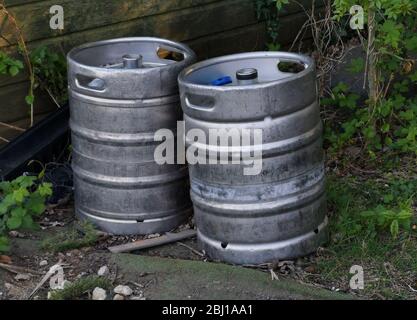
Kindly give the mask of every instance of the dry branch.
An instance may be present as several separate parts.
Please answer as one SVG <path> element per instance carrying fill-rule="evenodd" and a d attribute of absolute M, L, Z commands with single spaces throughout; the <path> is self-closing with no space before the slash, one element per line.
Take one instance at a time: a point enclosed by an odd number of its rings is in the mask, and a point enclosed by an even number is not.
<path fill-rule="evenodd" d="M 188 238 L 192 237 L 196 235 L 196 230 L 185 230 L 177 233 L 167 233 L 160 237 L 142 240 L 140 240 L 130 243 L 120 245 L 111 247 L 107 249 L 113 253 L 120 253 L 129 252 L 142 249 L 153 247 L 165 244 L 179 241 Z"/>

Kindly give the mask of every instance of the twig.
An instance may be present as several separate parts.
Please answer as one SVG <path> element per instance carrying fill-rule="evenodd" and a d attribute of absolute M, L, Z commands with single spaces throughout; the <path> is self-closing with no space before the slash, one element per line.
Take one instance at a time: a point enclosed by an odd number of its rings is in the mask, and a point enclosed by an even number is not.
<path fill-rule="evenodd" d="M 47 87 L 45 87 L 45 89 L 50 97 L 57 106 L 59 108 L 61 108 L 61 106 L 53 95 Z"/>
<path fill-rule="evenodd" d="M 196 230 L 188 229 L 190 230 L 186 230 L 176 233 L 168 233 L 160 237 L 142 240 L 139 240 L 134 242 L 116 246 L 110 247 L 107 249 L 113 253 L 118 253 L 129 252 L 142 249 L 148 248 L 165 244 L 179 241 L 188 238 L 196 236 Z"/>
<path fill-rule="evenodd" d="M 307 21 L 301 27 L 290 47 L 290 52 L 294 48 L 297 42 L 301 43 L 306 31 L 311 30 L 312 38 L 317 56 L 315 60 L 317 65 L 317 77 L 319 81 L 319 88 L 320 93 L 324 92 L 328 89 L 326 87 L 330 80 L 331 72 L 343 56 L 345 50 L 343 41 L 340 35 L 335 31 L 338 23 L 332 17 L 331 2 L 327 0 L 324 7 L 324 17 L 319 19 L 316 6 L 316 2 L 312 1 L 311 9 L 307 10 L 303 4 L 297 1 L 292 1 L 299 5 L 307 17 Z M 335 46 L 331 45 L 335 40 Z"/>
<path fill-rule="evenodd" d="M 16 274 L 24 273 L 35 274 L 41 274 L 40 272 L 26 268 L 18 266 L 1 263 L 0 264 L 0 268 Z"/>
<path fill-rule="evenodd" d="M 411 285 L 408 285 L 409 289 L 413 292 L 417 292 L 416 288 L 415 290 Z"/>
<path fill-rule="evenodd" d="M 46 282 L 49 279 L 56 273 L 57 269 L 57 268 L 62 267 L 62 264 L 60 260 L 58 263 L 52 266 L 41 280 L 34 289 L 28 297 L 28 300 L 30 300 L 36 293 Z"/>
<path fill-rule="evenodd" d="M 14 16 L 7 10 L 3 1 L 0 4 L 0 11 L 4 12 L 5 16 L 7 16 L 10 22 L 13 26 L 16 32 L 15 36 L 17 40 L 18 44 L 20 44 L 27 67 L 28 67 L 30 84 L 29 91 L 29 95 L 33 97 L 33 93 L 35 81 L 35 77 L 31 61 L 30 60 L 29 52 L 27 48 L 26 43 L 22 31 L 17 22 Z M 34 115 L 33 102 L 30 105 L 30 126 L 32 126 L 34 122 Z"/>
<path fill-rule="evenodd" d="M 17 126 L 12 125 L 2 122 L 0 122 L 0 125 L 3 126 L 13 129 L 17 131 L 24 132 L 27 130 L 22 128 L 21 128 Z"/>
<path fill-rule="evenodd" d="M 271 269 L 269 269 L 271 276 L 271 280 L 279 280 L 279 278 L 277 274 Z"/>
<path fill-rule="evenodd" d="M 177 242 L 177 244 L 186 248 L 187 248 L 195 254 L 201 257 L 204 257 L 204 254 L 193 248 L 192 247 L 185 244 L 181 242 Z"/>

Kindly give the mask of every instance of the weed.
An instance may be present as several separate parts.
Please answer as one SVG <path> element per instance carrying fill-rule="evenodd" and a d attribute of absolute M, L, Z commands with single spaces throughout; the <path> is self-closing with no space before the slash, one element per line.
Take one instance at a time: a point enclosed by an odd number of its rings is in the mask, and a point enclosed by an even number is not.
<path fill-rule="evenodd" d="M 6 251 L 8 248 L 8 240 L 5 235 L 9 230 L 24 229 L 32 229 L 37 227 L 37 226 L 33 219 L 43 213 L 45 209 L 45 202 L 48 196 L 52 195 L 51 183 L 40 183 L 38 177 L 32 176 L 21 176 L 11 181 L 0 181 L 0 251 Z"/>
<path fill-rule="evenodd" d="M 49 251 L 56 252 L 61 252 L 74 249 L 90 246 L 96 243 L 98 239 L 98 236 L 95 227 L 91 223 L 87 222 L 83 222 L 79 223 L 80 229 L 75 226 L 66 232 L 60 233 L 59 234 L 43 240 L 41 245 L 42 249 Z"/>
<path fill-rule="evenodd" d="M 107 278 L 96 276 L 86 276 L 88 277 L 81 278 L 72 283 L 68 285 L 63 289 L 59 290 L 55 290 L 51 292 L 50 300 L 73 300 L 81 297 L 88 292 L 93 290 L 94 288 L 98 287 L 109 290 L 111 287 L 111 281 Z"/>
<path fill-rule="evenodd" d="M 396 178 L 392 178 L 382 182 L 377 182 L 373 180 L 367 180 L 358 182 L 357 179 L 351 177 L 342 179 L 333 177 L 328 179 L 328 196 L 329 204 L 337 214 L 335 216 L 336 222 L 335 229 L 338 233 L 339 237 L 348 238 L 360 235 L 369 238 L 373 238 L 377 237 L 379 230 L 383 233 L 389 231 L 394 239 L 398 236 L 400 231 L 410 232 L 413 219 L 413 211 L 412 207 L 414 194 L 417 194 L 417 180 L 405 180 Z"/>
<path fill-rule="evenodd" d="M 320 281 L 349 290 L 348 286 L 351 275 L 349 271 L 352 265 L 361 265 L 364 269 L 365 279 L 365 290 L 360 293 L 369 297 L 397 299 L 411 297 L 412 293 L 408 286 L 416 281 L 413 272 L 417 266 L 417 235 L 413 228 L 415 221 L 413 197 L 417 190 L 417 180 L 408 180 L 393 177 L 362 180 L 358 177 L 329 176 L 327 187 L 328 203 L 332 216 L 330 220 L 331 242 L 322 254 L 316 260 L 317 268 L 320 274 Z"/>

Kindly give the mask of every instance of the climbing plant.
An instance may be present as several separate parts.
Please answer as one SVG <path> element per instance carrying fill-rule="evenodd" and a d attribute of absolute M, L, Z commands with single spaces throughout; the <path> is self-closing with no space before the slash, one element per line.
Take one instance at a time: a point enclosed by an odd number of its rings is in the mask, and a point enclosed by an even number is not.
<path fill-rule="evenodd" d="M 375 157 L 376 151 L 389 149 L 398 152 L 406 152 L 417 153 L 417 101 L 409 91 L 417 89 L 417 73 L 416 69 L 417 45 L 417 1 L 411 0 L 333 0 L 331 6 L 333 13 L 331 19 L 324 18 L 319 21 L 309 14 L 307 24 L 312 31 L 313 39 L 313 51 L 317 61 L 318 71 L 321 80 L 323 73 L 328 74 L 331 70 L 329 60 L 333 65 L 335 59 L 322 59 L 329 47 L 334 51 L 334 47 L 343 47 L 341 39 L 347 35 L 357 37 L 363 46 L 365 59 L 354 59 L 349 69 L 352 73 L 364 73 L 364 87 L 368 95 L 364 102 L 344 84 L 337 86 L 329 97 L 325 97 L 322 101 L 323 106 L 333 106 L 341 117 L 339 121 L 327 122 L 326 137 L 335 151 L 348 143 L 360 142 L 371 157 Z M 274 0 L 256 0 L 257 16 L 265 21 L 268 35 L 267 47 L 271 50 L 276 50 L 280 47 L 277 41 L 279 29 L 279 10 L 290 1 Z M 363 28 L 352 31 L 346 21 L 352 18 L 352 6 L 360 6 L 363 10 Z M 313 6 L 319 7 L 319 3 L 313 2 Z M 320 82 L 320 92 L 324 92 Z M 325 28 L 321 27 L 324 20 Z"/>
<path fill-rule="evenodd" d="M 341 105 L 340 94 L 344 95 L 348 94 L 349 88 L 338 89 L 331 98 L 333 104 L 343 109 L 350 108 L 351 110 L 349 119 L 342 124 L 342 140 L 348 141 L 358 135 L 364 140 L 367 149 L 371 156 L 375 156 L 374 151 L 383 149 L 387 147 L 395 151 L 417 153 L 417 100 L 410 92 L 417 83 L 417 72 L 415 67 L 417 50 L 417 20 L 415 16 L 417 12 L 417 2 L 412 0 L 334 0 L 334 16 L 337 20 L 350 13 L 350 8 L 354 5 L 360 5 L 364 11 L 364 29 L 357 29 L 357 34 L 360 39 L 366 53 L 364 61 L 358 60 L 353 61 L 351 71 L 356 72 L 364 72 L 365 76 L 364 88 L 367 88 L 368 96 L 364 108 L 359 105 Z M 337 131 L 333 131 L 332 136 L 337 135 Z M 338 140 L 339 145 L 345 142 Z"/>
<path fill-rule="evenodd" d="M 33 126 L 34 111 L 33 113 L 34 94 L 35 78 L 33 70 L 25 40 L 21 29 L 13 14 L 8 10 L 5 5 L 3 0 L 1 0 L 0 5 L 0 13 L 3 18 L 2 27 L 7 23 L 11 25 L 14 32 L 13 36 L 16 40 L 18 45 L 18 51 L 23 57 L 27 67 L 29 74 L 29 78 L 30 84 L 28 93 L 25 99 L 26 103 L 30 106 L 30 125 Z M 12 58 L 4 52 L 0 51 L 4 58 L 3 61 L 0 57 L 0 69 L 7 70 L 11 76 L 16 76 L 23 67 L 23 63 L 16 59 Z M 11 44 L 5 36 L 1 35 L 1 38 L 9 44 Z M 14 62 L 14 66 L 10 66 L 10 62 Z"/>
<path fill-rule="evenodd" d="M 278 14 L 284 5 L 289 3 L 289 0 L 256 0 L 255 2 L 257 15 L 258 19 L 265 21 L 268 38 L 267 46 L 269 50 L 279 50 L 280 46 L 278 42 L 279 18 Z"/>
<path fill-rule="evenodd" d="M 10 35 L 15 39 L 17 43 L 15 55 L 12 56 L 10 53 L 0 49 L 0 74 L 12 76 L 15 76 L 23 70 L 25 65 L 28 72 L 29 83 L 30 83 L 28 92 L 25 98 L 26 103 L 30 106 L 30 124 L 32 127 L 34 120 L 34 112 L 33 108 L 35 99 L 34 90 L 39 87 L 47 92 L 58 107 L 67 102 L 67 83 L 66 62 L 64 54 L 51 51 L 48 47 L 44 46 L 37 47 L 33 50 L 28 49 L 23 33 L 18 22 L 12 13 L 5 6 L 4 1 L 0 0 L 0 17 L 2 17 L 0 32 L 0 37 L 9 44 L 10 48 L 14 46 L 5 35 L 1 34 L 1 29 L 5 24 L 9 24 L 14 32 Z M 22 61 L 19 56 L 23 59 Z"/>

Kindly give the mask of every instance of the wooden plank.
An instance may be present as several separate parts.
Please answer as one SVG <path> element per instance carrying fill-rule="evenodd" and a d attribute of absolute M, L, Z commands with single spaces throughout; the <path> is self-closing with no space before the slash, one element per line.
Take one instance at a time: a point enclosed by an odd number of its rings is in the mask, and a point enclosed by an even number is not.
<path fill-rule="evenodd" d="M 16 76 L 4 75 L 0 75 L 0 87 L 2 87 L 11 84 L 23 82 L 29 78 L 27 70 L 25 69 L 20 71 Z"/>
<path fill-rule="evenodd" d="M 235 1 L 222 1 L 227 3 L 220 6 L 223 8 L 229 5 L 233 10 L 228 10 L 221 20 L 221 16 L 216 17 L 219 11 L 214 9 L 220 5 L 205 7 L 196 11 L 192 10 L 188 10 L 183 13 L 178 12 L 151 18 L 140 23 L 141 27 L 133 21 L 127 24 L 120 25 L 113 29 L 108 27 L 103 30 L 99 29 L 90 30 L 85 33 L 77 33 L 70 36 L 32 43 L 31 47 L 42 44 L 51 44 L 55 46 L 56 50 L 60 50 L 60 41 L 65 44 L 66 49 L 70 49 L 73 45 L 77 45 L 83 42 L 105 39 L 111 37 L 128 36 L 134 33 L 138 33 L 150 35 L 150 32 L 146 32 L 144 24 L 150 24 L 154 25 L 159 23 L 167 26 L 168 31 L 164 31 L 161 26 L 158 32 L 151 33 L 152 35 L 177 38 L 177 40 L 185 40 L 185 38 L 206 36 L 207 32 L 212 34 L 216 32 L 219 32 L 215 35 L 221 38 L 224 31 L 236 28 L 235 20 L 228 22 L 227 14 L 233 15 L 234 9 L 238 3 Z M 205 32 L 201 29 L 210 24 L 210 20 L 205 17 L 204 22 L 198 26 L 189 25 L 190 18 L 193 21 L 193 12 L 199 16 L 207 10 L 214 10 L 213 18 L 216 23 L 220 20 L 223 22 L 222 28 L 211 29 L 209 25 L 209 30 Z M 235 12 L 235 16 L 239 16 L 245 25 L 250 25 L 255 22 L 253 3 L 247 1 L 242 3 Z M 22 81 L 28 77 L 27 73 L 23 72 L 13 78 L 4 76 L 0 76 L 0 87 L 8 84 Z M 186 35 L 181 36 L 172 34 L 169 30 L 183 30 L 185 24 L 196 30 L 201 30 L 200 34 Z M 290 3 L 283 14 L 294 12 L 301 9 L 295 3 Z M 299 26 L 289 26 L 290 31 L 294 31 Z M 302 0 L 301 4 L 307 4 L 312 0 Z M 243 35 L 241 41 L 250 41 Z M 226 45 L 230 47 L 231 44 L 225 42 L 221 45 Z M 224 52 L 230 52 L 230 50 L 225 48 Z M 281 26 L 281 30 L 285 30 L 286 27 Z M 242 46 L 247 50 L 248 46 Z M 262 42 L 266 40 L 263 36 Z M 237 51 L 245 51 L 241 49 Z"/>
<path fill-rule="evenodd" d="M 236 28 L 257 22 L 253 6 L 252 0 L 226 0 L 203 6 L 135 20 L 119 24 L 53 38 L 40 42 L 34 42 L 29 45 L 35 46 L 41 43 L 57 46 L 61 44 L 66 50 L 82 43 L 118 37 L 129 36 L 154 36 L 166 38 L 178 41 L 184 41 L 219 32 Z"/>
<path fill-rule="evenodd" d="M 1 138 L 3 138 L 10 141 L 15 138 L 23 132 L 21 132 L 1 125 L 0 126 L 0 146 L 7 143 L 3 140 Z M 26 129 L 29 128 L 30 124 L 30 119 L 31 118 L 27 117 L 25 118 L 11 123 L 11 124 L 18 127 Z M 44 113 L 36 115 L 34 118 L 34 123 L 38 122 L 49 114 L 49 112 Z"/>
<path fill-rule="evenodd" d="M 217 36 L 222 37 L 222 33 L 240 26 L 235 23 L 240 21 L 244 25 L 251 25 L 257 21 L 254 15 L 254 9 L 252 1 L 245 1 L 241 2 L 233 1 L 222 1 L 222 3 L 193 9 L 156 16 L 139 22 L 134 21 L 128 22 L 113 27 L 106 27 L 73 34 L 69 36 L 58 37 L 32 43 L 29 47 L 33 47 L 43 44 L 49 44 L 55 46 L 55 50 L 61 50 L 61 43 L 67 50 L 76 45 L 86 42 L 116 37 L 135 35 L 152 35 L 164 37 L 170 37 L 180 40 L 190 40 L 190 37 L 198 38 L 218 32 Z M 27 73 L 22 72 L 14 78 L 4 76 L 0 76 L 0 87 L 4 85 L 21 81 L 27 78 Z M 284 15 L 292 12 L 296 12 L 300 10 L 299 6 L 291 2 L 287 9 L 282 11 Z M 217 25 L 220 20 L 221 28 L 210 28 L 212 23 L 211 18 L 215 20 Z M 159 25 L 166 25 L 166 28 L 158 27 L 153 33 L 148 25 Z M 192 34 L 186 35 L 187 28 L 195 30 Z M 293 33 L 298 26 L 290 26 L 290 29 Z M 302 4 L 308 4 L 312 0 L 302 0 Z M 218 15 L 219 11 L 223 11 L 224 7 L 226 11 L 222 15 Z M 199 21 L 194 21 L 196 16 L 201 17 Z M 206 10 L 208 12 L 212 11 L 214 14 L 205 14 Z M 242 41 L 247 41 L 244 35 Z M 226 42 L 222 45 L 231 45 Z M 225 48 L 224 52 L 230 51 Z M 231 16 L 231 21 L 227 18 Z M 235 18 L 239 18 L 237 22 Z M 281 30 L 286 30 L 281 27 Z"/>
<path fill-rule="evenodd" d="M 107 249 L 113 253 L 121 253 L 134 251 L 162 245 L 165 244 L 179 241 L 188 238 L 196 236 L 196 230 L 190 229 L 175 233 L 166 233 L 165 235 L 155 238 L 148 239 L 135 241 L 133 242 L 111 247 Z"/>
<path fill-rule="evenodd" d="M 136 20 L 114 26 L 96 29 L 50 39 L 42 42 L 56 47 L 62 46 L 67 49 L 76 45 L 90 41 L 105 39 L 110 37 L 144 35 L 157 36 L 178 40 L 184 40 L 188 38 L 195 38 L 215 32 L 220 32 L 228 28 L 235 28 L 244 25 L 249 21 L 256 22 L 255 12 L 252 9 L 252 1 L 248 0 L 227 0 L 201 7 L 183 10 Z M 13 122 L 27 115 L 28 108 L 24 101 L 24 97 L 27 92 L 27 83 L 19 83 L 15 85 L 11 84 L 0 88 L 0 101 L 7 102 L 7 105 L 0 102 L 0 121 L 7 122 Z M 46 108 L 50 108 L 51 104 L 45 104 L 39 105 L 39 99 L 35 100 L 35 111 L 43 112 Z M 3 84 L 16 79 L 9 77 L 4 77 Z M 29 43 L 32 47 L 40 44 L 40 42 Z M 215 25 L 212 21 L 216 21 Z"/>
<path fill-rule="evenodd" d="M 29 82 L 24 82 L 6 86 L 0 89 L 0 122 L 11 123 L 29 116 L 30 112 L 30 108 L 23 99 L 27 94 L 29 87 Z M 54 110 L 56 107 L 52 102 L 47 95 L 39 90 L 35 90 L 35 94 L 36 98 L 35 99 L 34 108 L 35 114 L 39 114 Z"/>
<path fill-rule="evenodd" d="M 88 30 L 65 35 L 60 35 L 55 37 L 29 43 L 29 47 L 35 47 L 41 44 L 50 45 L 54 45 L 58 47 L 61 43 L 64 49 L 68 50 L 74 46 L 87 42 L 126 36 L 157 36 L 180 41 L 195 38 L 212 33 L 228 30 L 257 22 L 256 16 L 253 7 L 253 0 L 225 0 L 202 6 L 195 7 L 173 12 L 136 19 L 121 23 Z M 14 52 L 15 47 L 5 48 L 5 50 Z"/>
<path fill-rule="evenodd" d="M 242 52 L 263 50 L 265 46 L 265 27 L 264 23 L 258 23 L 253 25 L 247 26 L 224 32 L 203 37 L 186 42 L 196 53 L 200 61 L 208 58 L 230 54 Z"/>
<path fill-rule="evenodd" d="M 264 50 L 266 41 L 265 22 L 261 22 L 256 24 L 239 28 L 225 32 L 214 34 L 185 42 L 196 52 L 200 60 L 223 55 L 242 52 Z M 280 19 L 281 27 L 278 33 L 278 41 L 284 48 L 291 43 L 304 23 L 307 19 L 306 15 L 302 12 L 286 16 Z M 311 39 L 311 32 L 307 31 L 304 40 Z"/>
<path fill-rule="evenodd" d="M 82 43 L 116 37 L 129 36 L 158 36 L 188 42 L 197 53 L 201 59 L 238 52 L 258 50 L 262 50 L 265 42 L 265 31 L 264 24 L 257 22 L 252 0 L 225 0 L 203 6 L 141 18 L 118 24 L 89 30 L 30 43 L 30 48 L 42 44 L 50 45 L 57 50 L 62 46 L 66 50 Z M 20 83 L 12 91 L 13 85 L 5 88 L 0 88 L 0 101 L 6 101 L 11 100 L 6 112 L 2 111 L 2 103 L 0 102 L 0 121 L 14 121 L 25 115 L 29 108 L 23 101 L 27 89 L 22 90 Z M 281 25 L 279 36 L 280 44 L 286 44 L 291 42 L 306 19 L 304 12 L 286 16 L 280 19 Z M 0 86 L 24 79 L 24 73 L 14 78 L 10 77 L 0 77 Z M 295 7 L 288 12 L 296 12 Z"/>
<path fill-rule="evenodd" d="M 284 17 L 290 15 L 291 15 L 302 12 L 305 10 L 309 11 L 312 8 L 313 0 L 289 0 L 288 4 L 283 6 L 281 10 L 279 12 L 279 17 Z M 326 2 L 326 0 L 315 0 L 315 8 L 319 8 L 324 6 Z"/>
<path fill-rule="evenodd" d="M 115 24 L 126 21 L 169 12 L 202 5 L 214 2 L 219 0 L 122 0 L 88 0 L 84 1 L 64 0 L 59 1 L 59 3 L 55 0 L 37 2 L 9 8 L 11 13 L 15 16 L 20 25 L 26 40 L 31 41 L 63 35 L 94 28 Z M 49 25 L 51 15 L 49 12 L 50 7 L 57 4 L 61 5 L 64 10 L 64 30 L 52 30 Z M 2 33 L 12 43 L 17 43 L 13 36 L 14 30 L 10 25 L 6 25 Z M 7 46 L 7 42 L 0 39 L 0 46 Z"/>
<path fill-rule="evenodd" d="M 34 48 L 40 45 L 48 45 L 52 47 L 52 50 L 62 50 L 67 51 L 73 47 L 88 42 L 102 40 L 112 38 L 130 36 L 156 36 L 175 40 L 182 41 L 232 29 L 257 22 L 252 0 L 225 0 L 207 5 L 134 20 L 115 25 L 89 30 L 28 43 L 29 48 Z M 14 78 L 0 75 L 0 87 L 9 84 L 21 81 L 27 77 L 26 73 L 22 72 Z M 15 52 L 16 47 L 10 47 L 5 49 L 10 53 Z"/>

